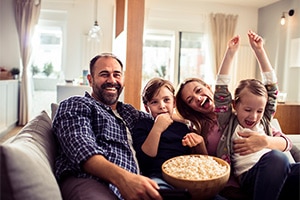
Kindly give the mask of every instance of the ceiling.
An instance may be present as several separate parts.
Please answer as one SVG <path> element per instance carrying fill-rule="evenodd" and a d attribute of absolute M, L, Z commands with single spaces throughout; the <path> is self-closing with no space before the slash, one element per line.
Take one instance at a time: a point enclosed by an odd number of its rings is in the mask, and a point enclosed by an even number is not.
<path fill-rule="evenodd" d="M 199 1 L 208 2 L 213 3 L 211 2 L 226 4 L 237 5 L 242 6 L 246 6 L 260 8 L 274 3 L 279 1 L 281 0 L 191 0 L 194 1 Z"/>
<path fill-rule="evenodd" d="M 260 8 L 274 3 L 279 1 L 281 0 L 188 0 L 191 1 L 210 2 L 210 3 L 214 2 L 216 3 L 229 4 L 233 5 L 246 6 Z M 58 3 L 75 3 L 78 1 L 83 1 L 81 0 L 45 0 L 45 2 Z M 185 1 L 187 0 L 183 0 L 181 1 Z M 149 0 L 144 0 L 147 1 Z"/>

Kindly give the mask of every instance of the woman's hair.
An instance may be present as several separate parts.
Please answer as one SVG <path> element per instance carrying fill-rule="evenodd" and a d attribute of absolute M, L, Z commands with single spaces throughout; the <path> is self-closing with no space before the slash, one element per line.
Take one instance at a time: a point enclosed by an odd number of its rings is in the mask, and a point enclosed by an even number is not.
<path fill-rule="evenodd" d="M 159 92 L 162 87 L 165 87 L 172 92 L 173 96 L 175 92 L 175 90 L 171 82 L 167 80 L 160 78 L 152 78 L 152 79 L 148 81 L 148 82 L 144 88 L 142 94 L 142 100 L 145 105 L 150 101 L 152 100 L 155 95 Z"/>
<path fill-rule="evenodd" d="M 213 120 L 206 114 L 196 111 L 193 109 L 183 100 L 182 95 L 182 91 L 183 91 L 186 84 L 189 83 L 193 82 L 197 82 L 204 86 L 209 88 L 212 92 L 208 84 L 206 84 L 203 80 L 196 78 L 187 78 L 180 84 L 177 90 L 176 95 L 176 108 L 179 114 L 184 118 L 191 121 L 193 125 L 194 127 L 195 125 L 195 131 L 199 134 L 204 137 L 205 141 L 207 142 L 206 138 L 209 131 L 212 126 L 213 122 Z"/>
<path fill-rule="evenodd" d="M 235 103 L 239 103 L 239 102 L 241 98 L 241 92 L 245 89 L 247 88 L 252 94 L 259 96 L 263 96 L 267 98 L 268 98 L 268 94 L 264 84 L 260 81 L 255 79 L 244 79 L 246 80 L 241 80 L 238 85 L 236 89 L 235 88 L 234 99 Z"/>

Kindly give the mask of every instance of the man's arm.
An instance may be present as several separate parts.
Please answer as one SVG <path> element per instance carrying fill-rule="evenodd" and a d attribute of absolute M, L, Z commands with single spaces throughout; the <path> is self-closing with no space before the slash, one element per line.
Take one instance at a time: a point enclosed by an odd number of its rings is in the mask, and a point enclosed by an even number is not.
<path fill-rule="evenodd" d="M 94 155 L 87 160 L 83 165 L 83 169 L 87 172 L 108 182 L 114 184 L 118 188 L 124 199 L 152 199 L 163 200 L 160 196 L 158 191 L 159 187 L 155 182 L 148 178 L 143 176 L 132 173 L 110 162 L 101 155 Z"/>

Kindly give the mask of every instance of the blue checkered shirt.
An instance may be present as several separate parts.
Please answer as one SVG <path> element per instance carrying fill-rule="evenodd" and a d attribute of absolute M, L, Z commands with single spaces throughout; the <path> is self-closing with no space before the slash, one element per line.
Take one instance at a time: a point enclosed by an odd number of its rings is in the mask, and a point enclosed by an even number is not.
<path fill-rule="evenodd" d="M 53 122 L 53 127 L 54 133 L 59 144 L 58 153 L 55 164 L 55 174 L 58 180 L 58 181 L 66 175 L 70 175 L 83 178 L 92 178 L 104 183 L 102 180 L 87 173 L 82 170 L 82 164 L 93 155 L 100 154 L 104 156 L 107 160 L 133 173 L 137 173 L 137 167 L 127 138 L 126 125 L 131 132 L 137 120 L 141 118 L 150 117 L 148 114 L 137 110 L 131 105 L 118 102 L 117 110 L 123 120 L 116 117 L 110 107 L 97 101 L 86 92 L 84 96 L 77 96 L 71 97 L 61 102 L 58 109 Z M 118 190 L 114 185 L 106 183 L 115 194 L 121 199 L 122 198 Z"/>

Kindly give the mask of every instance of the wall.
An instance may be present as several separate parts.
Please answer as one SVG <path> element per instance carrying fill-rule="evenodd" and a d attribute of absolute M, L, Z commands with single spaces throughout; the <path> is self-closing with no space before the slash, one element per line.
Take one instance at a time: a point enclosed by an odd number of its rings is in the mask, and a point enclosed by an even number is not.
<path fill-rule="evenodd" d="M 146 11 L 145 24 L 146 28 L 151 29 L 176 30 L 174 31 L 192 31 L 190 32 L 200 31 L 203 29 L 202 24 L 203 20 L 208 20 L 207 16 L 211 13 L 221 13 L 238 15 L 238 21 L 236 30 L 236 34 L 239 34 L 242 38 L 242 44 L 247 43 L 246 34 L 249 29 L 257 31 L 257 22 L 258 12 L 257 8 L 232 5 L 225 4 L 219 3 L 215 3 L 190 0 L 147 0 L 146 3 Z"/>
<path fill-rule="evenodd" d="M 17 32 L 17 29 L 15 23 L 13 8 L 13 1 L 11 0 L 0 0 L 0 66 L 7 67 L 5 68 L 10 69 L 14 67 L 18 67 L 20 66 L 19 62 L 20 52 L 18 47 L 19 43 Z"/>
<path fill-rule="evenodd" d="M 66 79 L 70 79 L 79 78 L 81 75 L 83 66 L 81 66 L 82 54 L 82 44 L 83 36 L 87 34 L 89 30 L 94 23 L 95 19 L 94 14 L 94 0 L 66 0 L 59 2 L 56 1 L 42 0 L 42 9 L 48 10 L 57 10 L 67 12 L 67 16 L 65 26 L 66 32 L 64 44 L 66 45 L 64 49 L 65 55 L 65 61 L 62 67 Z M 15 22 L 14 15 L 13 0 L 0 0 L 0 66 L 4 66 L 9 69 L 16 66 L 19 66 L 19 56 L 20 58 L 18 37 Z M 110 52 L 112 51 L 114 11 L 114 0 L 98 0 L 98 5 L 99 9 L 98 14 L 98 23 L 102 29 L 103 39 L 101 43 L 101 52 L 104 51 Z"/>
<path fill-rule="evenodd" d="M 287 63 L 288 49 L 288 43 L 290 39 L 300 37 L 299 18 L 299 0 L 288 0 L 280 1 L 272 5 L 259 9 L 248 7 L 227 5 L 219 3 L 201 2 L 190 0 L 181 1 L 177 0 L 146 0 L 146 5 L 145 28 L 150 29 L 180 30 L 187 31 L 197 31 L 202 27 L 198 25 L 206 14 L 220 12 L 228 14 L 235 14 L 239 15 L 236 33 L 240 35 L 242 39 L 242 44 L 248 44 L 246 34 L 249 29 L 256 31 L 263 35 L 266 40 L 266 46 L 272 62 L 278 72 L 279 82 L 280 88 L 287 90 L 288 94 L 287 100 L 300 102 L 299 75 L 300 75 L 299 68 L 289 68 Z M 86 34 L 94 21 L 94 17 L 93 0 L 65 0 L 59 3 L 55 0 L 53 4 L 48 0 L 42 0 L 42 9 L 55 9 L 67 11 L 66 35 L 65 62 L 63 67 L 66 79 L 78 78 L 81 74 L 81 56 L 82 52 L 81 47 L 82 35 Z M 0 0 L 0 66 L 4 65 L 10 68 L 19 65 L 19 60 L 18 39 L 14 19 L 12 0 Z M 103 42 L 101 47 L 101 51 L 112 51 L 113 47 L 114 29 L 114 0 L 99 0 L 98 22 L 103 29 Z M 284 32 L 279 25 L 279 21 L 282 11 L 287 11 L 292 7 L 296 10 L 293 25 L 290 25 L 288 31 Z M 283 65 L 285 70 L 281 70 Z"/>
<path fill-rule="evenodd" d="M 278 79 L 279 89 L 282 91 L 287 92 L 287 102 L 300 102 L 300 67 L 290 67 L 290 53 L 291 40 L 296 38 L 300 38 L 300 0 L 283 0 L 285 1 L 280 1 L 269 6 L 259 9 L 259 17 L 258 30 L 261 35 L 265 38 L 266 42 L 266 50 L 269 55 L 271 63 L 275 68 L 278 75 Z M 280 25 L 280 18 L 283 11 L 287 12 L 291 9 L 295 9 L 295 13 L 291 18 L 286 14 L 287 23 L 284 26 Z M 300 56 L 300 49 L 298 49 L 298 59 Z"/>

